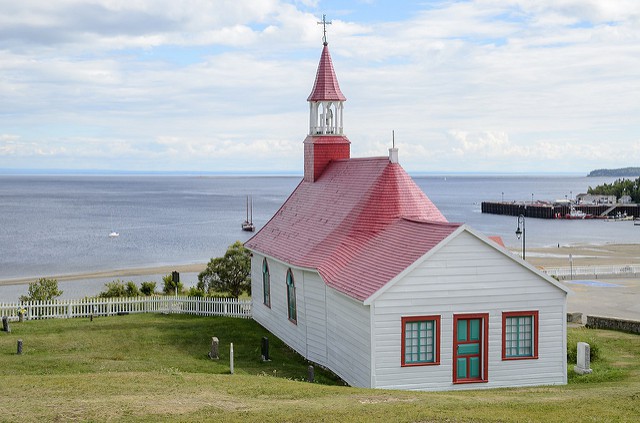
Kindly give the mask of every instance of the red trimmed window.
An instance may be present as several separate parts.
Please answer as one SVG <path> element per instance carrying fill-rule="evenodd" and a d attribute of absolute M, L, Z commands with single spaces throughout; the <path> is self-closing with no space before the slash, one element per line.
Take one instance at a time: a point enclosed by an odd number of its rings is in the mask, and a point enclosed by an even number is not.
<path fill-rule="evenodd" d="M 502 360 L 538 359 L 538 332 L 539 324 L 538 311 L 519 311 L 517 312 L 503 312 L 502 317 Z"/>
<path fill-rule="evenodd" d="M 289 268 L 286 275 L 287 295 L 287 303 L 288 317 L 291 322 L 297 323 L 296 293 L 294 280 L 292 271 Z"/>
<path fill-rule="evenodd" d="M 440 316 L 435 315 L 433 316 L 422 316 L 402 317 L 401 366 L 412 366 L 435 365 L 440 364 Z"/>
<path fill-rule="evenodd" d="M 271 307 L 270 298 L 270 274 L 268 264 L 265 257 L 263 260 L 262 272 L 263 284 L 263 304 L 267 306 L 267 307 Z"/>

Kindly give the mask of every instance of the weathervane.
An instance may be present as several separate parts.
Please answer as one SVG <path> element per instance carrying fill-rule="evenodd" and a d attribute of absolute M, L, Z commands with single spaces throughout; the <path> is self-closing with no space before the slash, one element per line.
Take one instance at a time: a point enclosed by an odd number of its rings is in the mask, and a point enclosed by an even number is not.
<path fill-rule="evenodd" d="M 326 25 L 331 24 L 332 24 L 332 21 L 326 21 L 326 16 L 327 15 L 323 14 L 322 21 L 318 21 L 317 24 L 322 24 L 323 26 L 323 43 L 324 45 L 328 45 L 327 39 L 326 36 Z"/>

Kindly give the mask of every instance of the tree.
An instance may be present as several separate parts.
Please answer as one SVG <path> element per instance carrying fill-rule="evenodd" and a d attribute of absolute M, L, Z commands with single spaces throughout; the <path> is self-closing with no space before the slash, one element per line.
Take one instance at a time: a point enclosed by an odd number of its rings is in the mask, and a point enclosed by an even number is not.
<path fill-rule="evenodd" d="M 40 279 L 29 284 L 27 296 L 21 296 L 19 300 L 23 302 L 32 301 L 45 301 L 53 299 L 63 294 L 63 291 L 58 289 L 58 283 L 56 279 L 39 278 Z"/>
<path fill-rule="evenodd" d="M 632 198 L 632 202 L 640 203 L 640 177 L 635 180 L 620 178 L 610 184 L 605 183 L 594 188 L 590 187 L 587 192 L 590 194 L 599 195 L 615 195 L 618 199 L 624 195 L 628 195 Z"/>
<path fill-rule="evenodd" d="M 223 257 L 213 258 L 209 262 L 205 270 L 198 275 L 198 288 L 208 293 L 217 292 L 227 293 L 236 299 L 245 291 L 250 294 L 251 286 L 251 280 L 250 275 L 251 267 L 250 252 L 243 245 L 240 241 L 237 241 L 229 247 Z"/>

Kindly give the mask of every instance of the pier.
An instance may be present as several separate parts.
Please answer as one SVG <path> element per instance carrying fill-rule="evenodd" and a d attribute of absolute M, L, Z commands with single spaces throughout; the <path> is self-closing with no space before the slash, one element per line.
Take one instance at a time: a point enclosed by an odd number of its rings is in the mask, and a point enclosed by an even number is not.
<path fill-rule="evenodd" d="M 619 215 L 633 216 L 635 218 L 640 217 L 640 210 L 637 204 L 611 205 L 579 205 L 555 204 L 544 202 L 527 203 L 523 202 L 481 202 L 481 209 L 482 213 L 514 216 L 523 215 L 527 217 L 546 219 L 562 219 L 571 214 L 571 210 L 582 212 L 590 216 L 585 218 L 604 219 L 612 219 Z M 582 219 L 579 217 L 571 217 L 574 219 Z"/>

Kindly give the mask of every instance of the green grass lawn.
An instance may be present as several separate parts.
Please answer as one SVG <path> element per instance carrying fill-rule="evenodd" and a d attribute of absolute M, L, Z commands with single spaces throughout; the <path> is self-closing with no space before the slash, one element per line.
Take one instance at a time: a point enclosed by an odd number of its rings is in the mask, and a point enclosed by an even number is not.
<path fill-rule="evenodd" d="M 308 364 L 252 320 L 147 314 L 93 319 L 51 320 L 11 323 L 12 334 L 0 332 L 0 421 L 249 421 L 264 422 L 299 421 L 384 422 L 481 421 L 523 422 L 528 421 L 630 421 L 640 421 L 640 336 L 616 332 L 581 329 L 569 329 L 569 344 L 582 340 L 592 343 L 600 358 L 592 362 L 593 374 L 577 377 L 570 370 L 568 386 L 427 393 L 361 389 L 345 387 L 329 373 L 316 369 L 316 384 L 304 382 Z M 221 360 L 213 361 L 207 357 L 212 335 L 220 339 Z M 260 340 L 269 335 L 272 362 L 260 361 Z M 234 343 L 235 375 L 229 374 L 229 342 Z M 17 339 L 23 339 L 23 355 L 16 355 Z"/>

